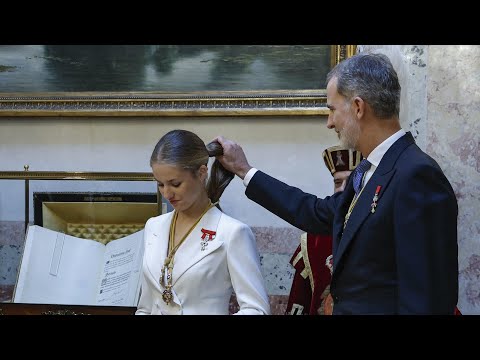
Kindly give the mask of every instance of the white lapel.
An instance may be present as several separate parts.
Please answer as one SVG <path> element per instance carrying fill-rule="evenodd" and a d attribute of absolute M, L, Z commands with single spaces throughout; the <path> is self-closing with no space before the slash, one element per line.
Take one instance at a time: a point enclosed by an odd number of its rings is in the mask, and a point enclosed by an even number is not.
<path fill-rule="evenodd" d="M 161 270 L 167 255 L 170 225 L 173 218 L 173 211 L 158 218 L 158 220 L 152 227 L 149 234 L 146 234 L 146 267 L 153 279 L 153 283 L 157 286 L 160 293 L 163 293 L 164 289 L 165 289 L 162 283 L 160 282 Z M 172 290 L 173 303 L 168 306 L 161 299 L 158 305 L 162 308 L 162 313 L 167 314 L 181 312 L 181 303 L 173 288 Z"/>
<path fill-rule="evenodd" d="M 217 232 L 218 224 L 223 213 L 218 208 L 213 207 L 206 213 L 194 229 L 189 235 L 183 244 L 179 248 L 174 258 L 173 279 L 173 286 L 188 269 L 206 256 L 210 254 L 223 244 L 223 239 L 216 234 L 214 238 L 205 242 L 206 245 L 202 251 L 202 238 L 203 234 L 202 229 Z"/>
<path fill-rule="evenodd" d="M 173 211 L 158 218 L 158 221 L 154 224 L 150 230 L 150 233 L 146 234 L 146 247 L 145 251 L 146 255 L 146 267 L 155 281 L 155 283 L 160 285 L 161 292 L 163 289 L 163 285 L 159 281 L 161 274 L 161 270 L 167 255 L 169 232 L 170 225 L 173 217 Z"/>

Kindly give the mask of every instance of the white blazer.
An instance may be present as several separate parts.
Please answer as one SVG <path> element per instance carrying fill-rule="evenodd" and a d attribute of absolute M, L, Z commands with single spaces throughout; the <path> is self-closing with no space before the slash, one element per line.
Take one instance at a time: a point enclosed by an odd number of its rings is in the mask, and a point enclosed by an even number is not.
<path fill-rule="evenodd" d="M 234 290 L 240 309 L 236 314 L 271 314 L 269 300 L 261 270 L 255 238 L 250 228 L 245 224 L 223 213 L 214 206 L 204 216 L 176 252 L 174 260 L 172 287 L 173 300 L 168 306 L 162 299 L 163 286 L 159 281 L 162 266 L 167 255 L 169 229 L 173 216 L 173 212 L 151 218 L 147 221 L 144 233 L 145 247 L 140 298 L 136 313 L 157 315 L 164 314 L 209 314 L 228 315 L 230 298 Z M 216 231 L 216 237 L 210 240 L 204 250 L 201 251 L 202 229 Z"/>

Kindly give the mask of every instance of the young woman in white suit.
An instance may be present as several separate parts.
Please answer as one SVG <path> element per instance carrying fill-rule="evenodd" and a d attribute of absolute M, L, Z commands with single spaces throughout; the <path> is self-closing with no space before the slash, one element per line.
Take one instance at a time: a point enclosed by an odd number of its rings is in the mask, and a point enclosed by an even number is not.
<path fill-rule="evenodd" d="M 261 270 L 255 237 L 248 226 L 222 212 L 218 204 L 221 194 L 235 175 L 225 170 L 216 159 L 213 163 L 209 179 L 207 166 L 209 157 L 221 155 L 223 150 L 219 143 L 213 142 L 207 145 L 194 133 L 184 130 L 173 130 L 164 135 L 155 146 L 150 161 L 154 177 L 158 183 L 160 194 L 172 204 L 174 211 L 149 219 L 146 224 L 144 233 L 145 247 L 140 299 L 137 308 L 136 314 L 172 314 L 229 315 L 229 304 L 232 293 L 235 293 L 239 306 L 238 314 L 258 315 L 271 313 L 268 296 Z"/>

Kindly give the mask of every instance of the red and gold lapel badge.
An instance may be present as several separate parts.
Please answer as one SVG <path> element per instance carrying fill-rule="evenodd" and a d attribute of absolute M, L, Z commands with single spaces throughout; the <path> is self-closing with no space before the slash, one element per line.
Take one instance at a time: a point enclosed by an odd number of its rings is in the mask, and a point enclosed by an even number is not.
<path fill-rule="evenodd" d="M 216 235 L 216 232 L 211 230 L 209 230 L 202 228 L 201 230 L 202 234 L 201 241 L 201 251 L 204 251 L 208 245 L 208 241 L 210 241 L 214 239 Z"/>
<path fill-rule="evenodd" d="M 373 199 L 373 201 L 371 205 L 371 212 L 372 214 L 375 213 L 377 205 L 378 197 L 382 186 L 378 185 L 375 192 Z"/>

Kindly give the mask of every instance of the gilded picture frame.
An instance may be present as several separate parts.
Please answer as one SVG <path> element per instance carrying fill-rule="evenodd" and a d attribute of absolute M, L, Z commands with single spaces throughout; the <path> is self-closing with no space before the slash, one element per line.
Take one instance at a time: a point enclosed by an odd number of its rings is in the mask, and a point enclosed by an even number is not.
<path fill-rule="evenodd" d="M 28 91 L 7 92 L 0 88 L 0 117 L 136 117 L 140 116 L 151 117 L 190 116 L 243 116 L 328 115 L 326 104 L 326 90 L 319 85 L 318 88 L 275 89 L 245 90 L 237 90 L 223 89 L 192 91 L 113 91 L 77 91 L 46 92 Z M 330 67 L 355 53 L 356 45 L 324 45 L 329 48 Z M 2 53 L 0 48 L 0 70 L 8 73 L 9 67 L 2 64 Z M 64 61 L 61 57 L 49 56 L 48 60 L 59 62 Z M 318 84 L 323 84 L 322 79 L 314 79 Z M 291 78 L 303 75 L 293 73 Z M 228 62 L 229 58 L 222 58 L 221 61 Z M 25 87 L 28 90 L 28 80 Z M 310 69 L 315 66 L 309 65 Z"/>

